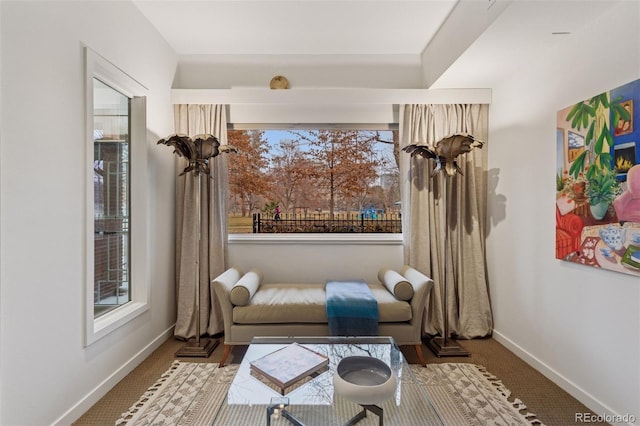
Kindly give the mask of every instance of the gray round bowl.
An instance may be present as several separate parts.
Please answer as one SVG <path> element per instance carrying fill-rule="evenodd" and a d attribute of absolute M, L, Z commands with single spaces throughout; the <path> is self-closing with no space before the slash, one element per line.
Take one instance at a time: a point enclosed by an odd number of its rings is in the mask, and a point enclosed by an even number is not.
<path fill-rule="evenodd" d="M 386 363 L 376 358 L 363 356 L 353 356 L 344 358 L 340 361 L 333 377 L 334 391 L 339 395 L 345 398 L 362 405 L 370 405 L 377 404 L 393 396 L 396 390 L 397 384 L 397 378 Z"/>

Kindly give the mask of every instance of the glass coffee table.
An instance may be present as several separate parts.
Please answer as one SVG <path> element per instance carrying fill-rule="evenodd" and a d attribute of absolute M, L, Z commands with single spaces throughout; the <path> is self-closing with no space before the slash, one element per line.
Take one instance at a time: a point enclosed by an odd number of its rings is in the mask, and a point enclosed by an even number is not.
<path fill-rule="evenodd" d="M 422 385 L 417 382 L 402 353 L 391 337 L 259 337 L 252 340 L 228 390 L 227 400 L 215 415 L 214 425 L 232 424 L 237 425 L 304 425 L 308 426 L 351 425 L 356 423 L 360 426 L 369 425 L 443 425 Z M 334 393 L 333 376 L 340 361 L 347 356 L 371 356 L 386 362 L 398 379 L 398 385 L 393 397 L 374 406 L 361 406 Z M 302 379 L 283 391 L 263 377 L 252 373 L 249 363 L 295 342 L 329 358 L 328 365 L 313 375 Z"/>

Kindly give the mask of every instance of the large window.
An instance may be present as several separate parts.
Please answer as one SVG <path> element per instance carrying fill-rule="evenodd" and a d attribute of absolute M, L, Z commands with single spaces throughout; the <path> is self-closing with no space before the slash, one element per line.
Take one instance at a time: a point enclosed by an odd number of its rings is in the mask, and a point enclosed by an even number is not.
<path fill-rule="evenodd" d="M 279 130 L 269 129 L 247 130 L 229 130 L 228 141 L 239 149 L 239 153 L 229 156 L 230 188 L 229 213 L 229 233 L 401 233 L 400 202 L 397 160 L 393 147 L 398 131 L 385 129 L 339 128 L 320 128 L 300 130 Z"/>
<path fill-rule="evenodd" d="M 144 87 L 102 57 L 86 49 L 87 135 L 87 239 L 86 302 L 86 345 L 90 344 L 129 321 L 147 309 L 148 293 L 146 249 L 146 129 Z"/>

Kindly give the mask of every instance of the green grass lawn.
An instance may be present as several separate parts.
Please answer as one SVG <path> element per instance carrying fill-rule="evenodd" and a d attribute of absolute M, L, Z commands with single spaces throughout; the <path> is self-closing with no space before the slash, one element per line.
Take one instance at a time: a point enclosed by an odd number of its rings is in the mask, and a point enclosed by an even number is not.
<path fill-rule="evenodd" d="M 243 216 L 229 216 L 228 221 L 228 233 L 253 233 L 253 221 L 251 216 L 241 217 Z"/>

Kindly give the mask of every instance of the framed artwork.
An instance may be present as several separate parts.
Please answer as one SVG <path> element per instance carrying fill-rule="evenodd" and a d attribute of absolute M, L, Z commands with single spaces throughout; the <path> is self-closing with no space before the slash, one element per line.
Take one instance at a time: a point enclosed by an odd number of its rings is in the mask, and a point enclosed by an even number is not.
<path fill-rule="evenodd" d="M 640 188 L 640 150 L 636 143 L 640 140 L 640 133 L 634 123 L 639 119 L 635 106 L 640 99 L 640 79 L 580 101 L 557 112 L 556 139 L 557 164 L 556 169 L 556 238 L 555 257 L 561 260 L 633 275 L 640 277 L 640 192 L 635 188 Z"/>
<path fill-rule="evenodd" d="M 629 119 L 624 119 L 621 114 L 616 114 L 617 120 L 615 120 L 614 135 L 616 136 L 620 136 L 632 133 L 633 131 L 633 99 L 628 100 L 624 101 L 619 104 L 629 115 Z"/>

